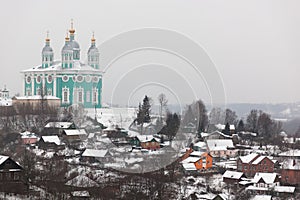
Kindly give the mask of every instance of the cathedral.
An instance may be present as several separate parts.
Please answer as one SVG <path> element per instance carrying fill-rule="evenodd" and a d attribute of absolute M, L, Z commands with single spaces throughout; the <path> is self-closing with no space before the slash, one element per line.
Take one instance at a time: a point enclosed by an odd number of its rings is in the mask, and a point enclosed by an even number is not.
<path fill-rule="evenodd" d="M 91 40 L 91 44 L 87 52 L 88 59 L 86 64 L 80 61 L 80 45 L 75 39 L 75 31 L 72 21 L 70 30 L 65 39 L 65 43 L 61 51 L 61 61 L 54 60 L 54 52 L 50 45 L 50 39 L 48 35 L 45 41 L 45 45 L 42 50 L 42 63 L 35 67 L 22 71 L 24 78 L 24 95 L 28 97 L 41 96 L 45 95 L 58 97 L 60 99 L 62 107 L 67 107 L 71 105 L 81 105 L 85 108 L 101 108 L 102 78 L 102 73 L 99 68 L 99 49 L 96 47 L 94 35 Z"/>

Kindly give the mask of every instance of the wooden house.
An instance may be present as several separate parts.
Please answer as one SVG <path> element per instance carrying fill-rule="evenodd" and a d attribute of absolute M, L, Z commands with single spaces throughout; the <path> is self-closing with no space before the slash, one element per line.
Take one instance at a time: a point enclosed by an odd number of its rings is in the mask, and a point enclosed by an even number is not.
<path fill-rule="evenodd" d="M 141 135 L 137 136 L 137 137 L 140 142 L 140 144 L 141 148 L 151 150 L 155 150 L 160 149 L 160 142 L 154 137 L 152 136 L 154 135 Z"/>
<path fill-rule="evenodd" d="M 227 183 L 228 184 L 238 184 L 241 180 L 241 179 L 245 177 L 244 173 L 242 172 L 232 171 L 229 170 L 225 171 L 225 172 L 222 177 L 223 178 L 223 182 Z"/>
<path fill-rule="evenodd" d="M 184 165 L 188 163 L 193 163 L 195 167 L 196 170 L 204 170 L 212 168 L 213 164 L 213 160 L 212 156 L 208 153 L 203 153 L 200 157 L 196 157 L 190 156 L 182 161 L 180 162 L 182 163 L 184 168 L 186 167 L 184 166 L 192 167 L 189 165 Z"/>
<path fill-rule="evenodd" d="M 22 167 L 16 162 L 9 157 L 8 156 L 0 155 L 0 191 L 6 192 L 21 193 L 25 192 L 27 187 L 25 183 L 24 175 L 24 171 Z"/>
<path fill-rule="evenodd" d="M 39 141 L 38 144 L 39 148 L 44 149 L 51 149 L 56 150 L 63 149 L 64 147 L 64 146 L 61 142 L 58 136 L 56 135 L 52 136 L 42 136 Z"/>
<path fill-rule="evenodd" d="M 86 138 L 87 136 L 87 134 L 85 130 L 83 129 L 65 129 L 67 130 L 63 130 L 63 132 L 62 136 L 64 139 L 66 141 L 70 143 L 79 142 Z"/>

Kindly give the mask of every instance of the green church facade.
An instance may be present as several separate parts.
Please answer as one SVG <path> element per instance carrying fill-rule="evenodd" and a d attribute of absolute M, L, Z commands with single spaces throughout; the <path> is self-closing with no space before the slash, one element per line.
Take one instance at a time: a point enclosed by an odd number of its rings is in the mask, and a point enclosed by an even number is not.
<path fill-rule="evenodd" d="M 94 35 L 91 40 L 91 45 L 87 52 L 88 62 L 84 63 L 80 61 L 80 46 L 75 40 L 74 34 L 75 30 L 72 25 L 69 31 L 70 35 L 65 38 L 65 43 L 61 52 L 61 61 L 54 61 L 54 54 L 52 49 L 50 46 L 50 40 L 47 35 L 45 46 L 42 51 L 42 64 L 38 66 L 22 71 L 24 78 L 24 95 L 30 97 L 46 95 L 58 97 L 61 101 L 61 107 L 67 107 L 71 105 L 81 105 L 86 108 L 101 108 L 102 80 L 102 73 L 99 68 L 99 52 L 95 44 Z"/>

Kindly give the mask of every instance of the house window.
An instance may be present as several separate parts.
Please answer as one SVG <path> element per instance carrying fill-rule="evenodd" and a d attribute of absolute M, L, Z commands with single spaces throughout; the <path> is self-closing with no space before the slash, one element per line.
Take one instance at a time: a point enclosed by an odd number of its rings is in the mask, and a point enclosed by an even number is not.
<path fill-rule="evenodd" d="M 9 173 L 5 173 L 6 175 L 6 180 L 10 180 L 11 178 L 11 174 Z"/>
<path fill-rule="evenodd" d="M 15 180 L 19 180 L 19 174 L 18 173 L 14 173 L 13 176 L 14 181 Z"/>
<path fill-rule="evenodd" d="M 67 87 L 63 88 L 62 95 L 63 93 L 62 98 L 62 102 L 65 103 L 69 103 L 69 88 L 65 88 Z"/>
<path fill-rule="evenodd" d="M 83 88 L 79 88 L 78 91 L 78 101 L 79 103 L 83 103 Z"/>
<path fill-rule="evenodd" d="M 29 76 L 27 76 L 26 81 L 28 84 L 31 83 L 31 77 Z"/>
<path fill-rule="evenodd" d="M 37 83 L 41 83 L 41 76 L 37 76 L 36 81 Z"/>
<path fill-rule="evenodd" d="M 48 89 L 47 91 L 47 95 L 50 96 L 52 96 L 52 89 Z"/>
<path fill-rule="evenodd" d="M 36 93 L 37 95 L 41 95 L 41 89 L 39 88 L 37 88 L 37 92 Z"/>
<path fill-rule="evenodd" d="M 26 94 L 27 96 L 31 96 L 31 90 L 28 86 L 28 88 L 26 88 Z"/>
<path fill-rule="evenodd" d="M 93 99 L 93 104 L 98 104 L 98 89 L 97 88 L 93 88 L 93 96 L 92 101 Z"/>

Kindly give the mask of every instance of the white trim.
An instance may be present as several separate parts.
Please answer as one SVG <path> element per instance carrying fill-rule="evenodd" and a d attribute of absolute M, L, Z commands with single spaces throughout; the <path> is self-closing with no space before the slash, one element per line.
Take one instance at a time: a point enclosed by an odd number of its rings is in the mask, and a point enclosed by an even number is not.
<path fill-rule="evenodd" d="M 69 76 L 68 75 L 64 75 L 62 76 L 61 77 L 63 82 L 68 82 L 69 80 Z M 64 81 L 64 77 L 67 77 L 66 81 L 65 79 Z"/>
<path fill-rule="evenodd" d="M 69 95 L 70 97 L 70 92 L 68 87 L 64 86 L 66 87 L 62 88 L 62 104 L 66 104 L 70 103 L 70 99 Z M 65 101 L 64 94 L 64 92 L 67 92 L 67 101 Z"/>

